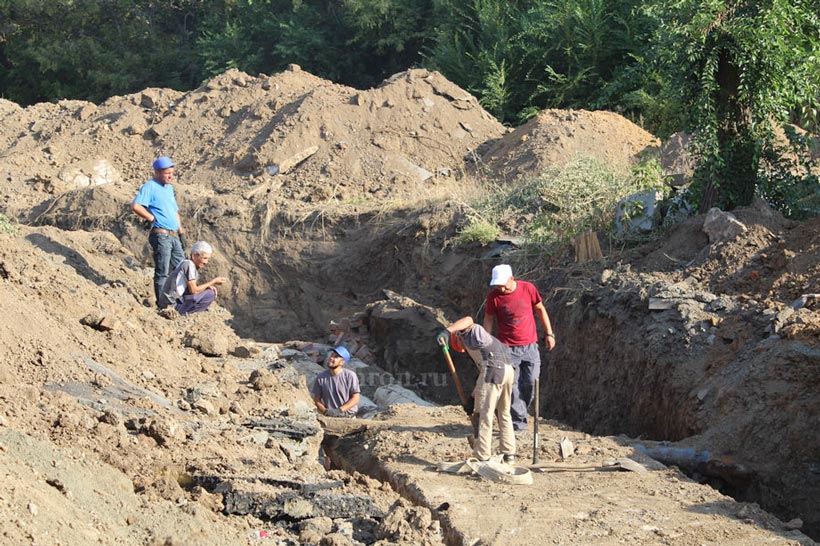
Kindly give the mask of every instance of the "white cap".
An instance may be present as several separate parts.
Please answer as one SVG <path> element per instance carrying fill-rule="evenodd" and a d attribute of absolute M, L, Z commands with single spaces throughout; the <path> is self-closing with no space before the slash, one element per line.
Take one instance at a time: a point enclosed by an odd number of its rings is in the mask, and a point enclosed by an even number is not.
<path fill-rule="evenodd" d="M 495 266 L 492 271 L 492 278 L 490 284 L 492 286 L 505 285 L 509 279 L 513 276 L 512 273 L 511 266 L 506 264 L 500 264 L 502 265 Z"/>

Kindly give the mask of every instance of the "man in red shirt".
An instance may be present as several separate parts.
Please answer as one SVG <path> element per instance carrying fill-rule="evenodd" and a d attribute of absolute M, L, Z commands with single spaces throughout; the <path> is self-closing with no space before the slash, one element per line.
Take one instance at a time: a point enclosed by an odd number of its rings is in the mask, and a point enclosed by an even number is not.
<path fill-rule="evenodd" d="M 534 387 L 540 376 L 540 357 L 535 317 L 537 317 L 545 332 L 545 345 L 550 352 L 556 345 L 555 337 L 548 314 L 538 291 L 534 285 L 525 281 L 516 280 L 509 265 L 503 264 L 492 268 L 491 290 L 486 299 L 484 329 L 492 334 L 494 323 L 498 326 L 495 336 L 511 349 L 515 377 L 513 387 L 511 411 L 514 430 L 527 430 L 527 410 L 534 397 Z"/>

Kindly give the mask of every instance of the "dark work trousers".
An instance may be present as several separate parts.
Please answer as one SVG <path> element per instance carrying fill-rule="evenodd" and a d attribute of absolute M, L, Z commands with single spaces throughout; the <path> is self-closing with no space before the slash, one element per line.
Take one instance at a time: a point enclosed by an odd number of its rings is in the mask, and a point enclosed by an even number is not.
<path fill-rule="evenodd" d="M 154 287 L 157 306 L 166 280 L 169 274 L 184 258 L 184 254 L 183 249 L 178 237 L 163 233 L 151 232 L 149 239 L 149 243 L 152 248 L 155 268 L 154 269 Z"/>
<path fill-rule="evenodd" d="M 527 425 L 528 408 L 534 399 L 535 385 L 540 376 L 540 355 L 537 342 L 527 345 L 510 347 L 513 365 L 515 372 L 512 397 L 511 412 L 514 430 L 527 430 Z"/>
<path fill-rule="evenodd" d="M 198 312 L 205 311 L 215 299 L 216 293 L 211 289 L 209 288 L 196 294 L 188 294 L 184 295 L 181 302 L 176 305 L 176 309 L 181 315 L 185 315 Z"/>

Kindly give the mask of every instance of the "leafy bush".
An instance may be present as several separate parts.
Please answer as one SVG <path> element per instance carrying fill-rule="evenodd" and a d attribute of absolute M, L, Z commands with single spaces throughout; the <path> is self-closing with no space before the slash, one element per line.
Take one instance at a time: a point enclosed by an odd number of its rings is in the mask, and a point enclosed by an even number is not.
<path fill-rule="evenodd" d="M 485 245 L 490 243 L 497 239 L 500 234 L 500 229 L 495 225 L 489 223 L 479 218 L 473 217 L 466 226 L 460 229 L 457 240 L 459 243 L 466 244 L 476 242 Z"/>
<path fill-rule="evenodd" d="M 757 195 L 762 198 L 787 217 L 794 219 L 804 219 L 808 217 L 820 215 L 820 179 L 816 173 L 819 171 L 817 162 L 812 159 L 812 153 L 817 144 L 811 141 L 806 134 L 798 134 L 793 127 L 786 127 L 787 144 L 777 143 L 773 138 L 768 138 L 762 150 L 756 190 Z"/>

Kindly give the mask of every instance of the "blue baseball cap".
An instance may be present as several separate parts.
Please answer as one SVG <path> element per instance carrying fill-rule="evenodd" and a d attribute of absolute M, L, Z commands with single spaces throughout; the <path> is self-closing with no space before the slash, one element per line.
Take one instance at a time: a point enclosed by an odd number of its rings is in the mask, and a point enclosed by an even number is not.
<path fill-rule="evenodd" d="M 342 357 L 346 364 L 347 363 L 348 363 L 351 357 L 351 356 L 349 352 L 344 346 L 338 346 L 333 348 L 333 351 L 337 353 L 338 355 Z"/>
<path fill-rule="evenodd" d="M 169 168 L 175 166 L 175 163 L 167 156 L 163 156 L 156 159 L 153 163 L 153 170 L 161 170 Z"/>

